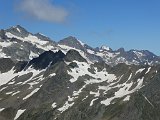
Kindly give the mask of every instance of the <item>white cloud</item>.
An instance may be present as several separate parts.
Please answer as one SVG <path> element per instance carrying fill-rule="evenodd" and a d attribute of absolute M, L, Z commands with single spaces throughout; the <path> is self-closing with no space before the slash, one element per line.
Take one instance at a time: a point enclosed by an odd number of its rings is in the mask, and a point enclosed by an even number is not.
<path fill-rule="evenodd" d="M 49 0 L 21 0 L 19 4 L 16 5 L 17 9 L 24 13 L 28 15 L 26 16 L 32 17 L 32 18 L 44 21 L 50 22 L 54 22 L 61 23 L 65 21 L 68 16 L 69 13 L 68 12 L 65 8 L 55 5 Z"/>

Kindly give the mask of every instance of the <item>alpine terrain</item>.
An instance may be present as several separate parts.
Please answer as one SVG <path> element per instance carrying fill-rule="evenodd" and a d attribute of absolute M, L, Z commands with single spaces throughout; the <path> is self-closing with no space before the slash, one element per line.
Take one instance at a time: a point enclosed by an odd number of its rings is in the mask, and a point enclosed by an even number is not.
<path fill-rule="evenodd" d="M 160 120 L 160 57 L 147 50 L 134 50 L 125 51 L 123 47 L 117 50 L 113 50 L 109 47 L 104 45 L 100 47 L 94 48 L 84 43 L 72 36 L 63 39 L 58 42 L 53 41 L 52 39 L 40 33 L 33 34 L 19 25 L 6 29 L 0 30 L 0 120 Z"/>

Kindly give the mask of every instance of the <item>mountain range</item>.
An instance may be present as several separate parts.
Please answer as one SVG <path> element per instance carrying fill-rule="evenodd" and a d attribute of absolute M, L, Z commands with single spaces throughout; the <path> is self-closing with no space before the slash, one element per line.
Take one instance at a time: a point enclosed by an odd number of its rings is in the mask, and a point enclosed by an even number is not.
<path fill-rule="evenodd" d="M 0 120 L 160 120 L 160 57 L 147 50 L 134 50 L 126 51 L 122 48 L 113 51 L 110 47 L 104 46 L 94 48 L 86 44 L 72 36 L 63 39 L 58 42 L 53 41 L 52 39 L 40 33 L 34 34 L 29 32 L 24 28 L 18 25 L 5 30 L 0 30 Z"/>
<path fill-rule="evenodd" d="M 0 57 L 4 58 L 5 57 L 20 61 L 28 61 L 38 56 L 45 51 L 51 50 L 55 52 L 59 50 L 63 51 L 65 53 L 71 49 L 73 49 L 79 52 L 87 61 L 91 62 L 106 61 L 104 62 L 110 65 L 116 65 L 119 63 L 124 63 L 130 65 L 132 64 L 139 65 L 139 64 L 144 65 L 146 64 L 151 65 L 159 64 L 160 62 L 160 57 L 147 50 L 133 50 L 125 51 L 123 47 L 117 50 L 113 50 L 110 48 L 104 45 L 100 47 L 94 48 L 82 42 L 76 38 L 71 36 L 68 37 L 63 39 L 58 42 L 56 42 L 52 40 L 48 37 L 40 33 L 33 34 L 29 32 L 24 28 L 19 25 L 18 25 L 5 30 L 0 30 L 0 47 L 1 53 Z"/>

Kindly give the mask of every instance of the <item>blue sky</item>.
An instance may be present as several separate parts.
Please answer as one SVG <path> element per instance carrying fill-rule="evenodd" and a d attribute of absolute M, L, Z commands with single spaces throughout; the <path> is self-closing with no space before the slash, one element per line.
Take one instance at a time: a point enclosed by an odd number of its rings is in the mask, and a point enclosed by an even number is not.
<path fill-rule="evenodd" d="M 5 29 L 18 24 L 23 26 L 29 31 L 35 33 L 40 32 L 48 36 L 54 40 L 57 41 L 64 38 L 68 36 L 74 36 L 93 47 L 104 45 L 110 46 L 113 49 L 117 49 L 123 46 L 126 50 L 133 49 L 147 49 L 159 55 L 160 55 L 160 1 L 158 0 L 1 0 L 0 9 L 0 27 Z"/>

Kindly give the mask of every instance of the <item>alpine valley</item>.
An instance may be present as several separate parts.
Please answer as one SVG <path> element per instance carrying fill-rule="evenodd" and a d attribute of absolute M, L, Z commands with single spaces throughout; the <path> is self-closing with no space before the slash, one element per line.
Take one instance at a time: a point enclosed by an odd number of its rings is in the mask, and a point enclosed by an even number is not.
<path fill-rule="evenodd" d="M 160 57 L 147 50 L 132 50 L 126 51 L 122 48 L 113 51 L 110 47 L 105 46 L 94 48 L 82 42 L 74 37 L 70 36 L 57 42 L 54 41 L 48 37 L 40 33 L 34 34 L 29 32 L 24 28 L 18 25 L 5 30 L 0 30 L 0 120 L 160 120 Z"/>

